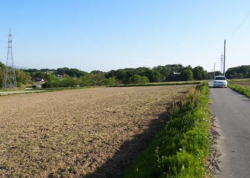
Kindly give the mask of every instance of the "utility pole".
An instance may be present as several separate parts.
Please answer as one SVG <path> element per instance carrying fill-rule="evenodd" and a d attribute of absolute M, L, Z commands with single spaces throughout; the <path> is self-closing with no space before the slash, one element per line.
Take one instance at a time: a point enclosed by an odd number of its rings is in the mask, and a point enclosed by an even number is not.
<path fill-rule="evenodd" d="M 3 89 L 15 89 L 17 87 L 16 76 L 14 67 L 14 63 L 12 49 L 12 38 L 11 29 L 9 30 L 8 41 L 8 47 L 6 63 L 5 70 L 5 74 L 3 84 Z"/>
<path fill-rule="evenodd" d="M 220 71 L 223 75 L 224 69 L 224 57 L 222 53 L 220 60 L 221 58 L 221 69 Z"/>
<path fill-rule="evenodd" d="M 226 51 L 226 40 L 224 40 L 224 64 L 223 69 L 224 67 L 223 71 L 224 77 L 225 75 L 225 65 Z"/>
<path fill-rule="evenodd" d="M 214 64 L 214 78 L 215 76 L 215 62 Z"/>

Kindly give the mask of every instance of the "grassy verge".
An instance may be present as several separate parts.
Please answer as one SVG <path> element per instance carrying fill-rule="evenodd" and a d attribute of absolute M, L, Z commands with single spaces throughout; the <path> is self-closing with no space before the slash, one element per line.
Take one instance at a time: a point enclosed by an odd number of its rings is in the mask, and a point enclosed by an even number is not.
<path fill-rule="evenodd" d="M 230 83 L 239 82 L 249 82 L 250 80 L 249 78 L 246 78 L 242 79 L 230 79 L 229 81 Z"/>
<path fill-rule="evenodd" d="M 27 89 L 22 89 L 24 90 L 19 89 L 13 90 L 15 89 L 0 90 L 0 96 L 16 95 L 23 94 L 32 94 L 36 93 L 51 92 L 61 91 L 68 90 L 86 89 L 91 88 L 97 88 L 106 87 L 104 86 L 92 86 L 88 87 L 66 87 L 50 88 L 43 88 Z M 4 93 L 8 93 L 9 94 L 4 94 Z"/>
<path fill-rule="evenodd" d="M 149 146 L 128 169 L 124 177 L 129 178 L 134 177 L 138 178 L 155 177 L 173 177 L 177 178 L 205 177 L 207 171 L 205 167 L 206 159 L 209 156 L 210 140 L 209 130 L 210 126 L 210 113 L 208 108 L 209 98 L 209 89 L 207 83 L 202 83 L 188 93 L 185 99 L 180 102 L 179 106 L 176 106 L 175 110 L 171 118 Z"/>
<path fill-rule="evenodd" d="M 229 83 L 228 86 L 230 88 L 246 96 L 250 97 L 250 89 L 240 85 L 234 84 Z"/>
<path fill-rule="evenodd" d="M 30 89 L 30 91 L 34 91 L 49 92 L 59 91 L 68 90 L 82 89 L 91 88 L 109 87 L 131 87 L 148 86 L 158 86 L 175 85 L 181 85 L 194 84 L 196 85 L 200 83 L 200 81 L 184 81 L 178 82 L 178 81 L 176 82 L 161 82 L 155 83 L 137 84 L 122 84 L 106 86 L 93 86 L 75 87 L 65 87 L 47 88 L 34 88 Z M 0 92 L 20 91 L 25 90 L 26 89 L 20 88 L 12 89 L 2 90 L 0 87 Z"/>
<path fill-rule="evenodd" d="M 174 85 L 181 85 L 194 84 L 198 84 L 201 82 L 199 81 L 188 81 L 184 82 L 162 82 L 154 83 L 138 84 L 125 84 L 110 86 L 111 87 L 132 87 L 147 86 L 159 86 Z"/>

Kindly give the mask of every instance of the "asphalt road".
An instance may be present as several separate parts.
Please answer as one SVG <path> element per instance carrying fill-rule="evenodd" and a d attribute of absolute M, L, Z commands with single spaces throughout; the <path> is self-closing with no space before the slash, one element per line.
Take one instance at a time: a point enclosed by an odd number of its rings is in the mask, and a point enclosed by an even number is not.
<path fill-rule="evenodd" d="M 221 134 L 217 146 L 224 156 L 219 159 L 221 162 L 219 166 L 222 171 L 215 175 L 215 178 L 230 178 L 228 177 L 237 178 L 250 178 L 250 99 L 228 88 L 211 88 L 211 92 L 210 96 L 212 103 L 210 106 L 211 112 L 216 115 L 216 124 L 218 127 L 217 131 Z"/>

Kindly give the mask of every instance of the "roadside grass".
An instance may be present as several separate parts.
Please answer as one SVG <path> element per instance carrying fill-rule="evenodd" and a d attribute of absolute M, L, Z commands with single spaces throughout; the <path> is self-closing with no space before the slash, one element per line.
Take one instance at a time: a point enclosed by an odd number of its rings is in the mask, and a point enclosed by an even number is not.
<path fill-rule="evenodd" d="M 250 88 L 248 88 L 244 86 L 236 84 L 229 83 L 228 86 L 230 88 L 248 97 L 250 97 Z"/>
<path fill-rule="evenodd" d="M 228 81 L 232 83 L 237 82 L 243 82 L 241 81 L 246 82 L 250 82 L 250 78 L 247 78 L 243 79 L 231 79 Z"/>
<path fill-rule="evenodd" d="M 208 175 L 207 169 L 205 166 L 210 150 L 211 141 L 209 132 L 210 124 L 210 114 L 208 105 L 209 103 L 209 88 L 207 82 L 203 82 L 187 93 L 185 98 L 176 106 L 170 119 L 165 126 L 142 154 L 138 156 L 137 160 L 129 167 L 125 173 L 124 178 L 136 178 L 167 177 L 183 178 L 204 177 Z"/>

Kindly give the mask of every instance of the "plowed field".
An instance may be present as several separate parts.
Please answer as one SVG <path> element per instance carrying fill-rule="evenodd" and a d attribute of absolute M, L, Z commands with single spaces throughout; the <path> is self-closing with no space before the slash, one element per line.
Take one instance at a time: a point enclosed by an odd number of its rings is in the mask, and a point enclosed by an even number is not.
<path fill-rule="evenodd" d="M 87 175 L 91 177 L 120 177 L 124 169 L 148 144 L 163 125 L 167 118 L 167 114 L 174 102 L 179 100 L 193 85 L 183 85 L 181 86 L 161 86 L 145 87 L 111 88 L 82 89 L 65 91 L 41 93 L 4 96 L 0 97 L 0 177 L 82 177 Z"/>

